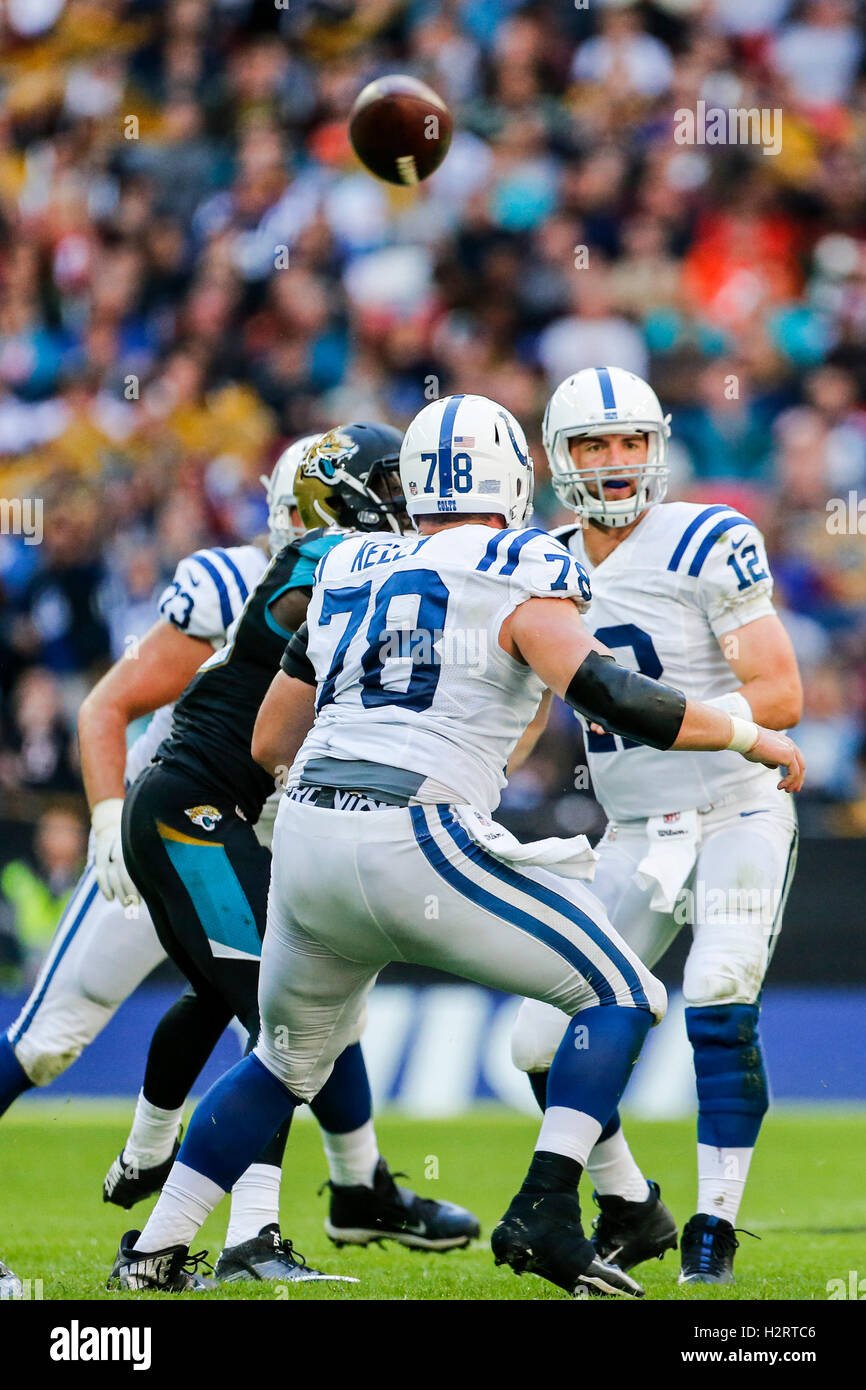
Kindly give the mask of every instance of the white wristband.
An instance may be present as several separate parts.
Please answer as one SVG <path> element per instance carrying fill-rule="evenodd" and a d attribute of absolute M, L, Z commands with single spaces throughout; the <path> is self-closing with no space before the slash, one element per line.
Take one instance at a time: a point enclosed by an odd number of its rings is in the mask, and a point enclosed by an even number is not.
<path fill-rule="evenodd" d="M 753 720 L 753 712 L 746 697 L 738 690 L 703 701 L 708 705 L 744 720 Z"/>
<path fill-rule="evenodd" d="M 91 815 L 91 823 L 94 831 L 98 836 L 106 827 L 119 825 L 123 807 L 123 797 L 105 798 L 94 805 Z"/>
<path fill-rule="evenodd" d="M 760 735 L 759 725 L 751 721 L 741 719 L 734 715 L 730 715 L 732 726 L 732 736 L 727 746 L 728 750 L 735 751 L 742 754 L 749 752 L 757 742 Z"/>

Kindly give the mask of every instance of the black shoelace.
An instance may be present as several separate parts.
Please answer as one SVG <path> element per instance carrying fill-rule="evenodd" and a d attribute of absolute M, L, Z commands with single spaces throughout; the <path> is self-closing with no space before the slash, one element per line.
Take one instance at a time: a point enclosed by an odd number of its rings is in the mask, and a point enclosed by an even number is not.
<path fill-rule="evenodd" d="M 283 1238 L 277 1243 L 279 1249 L 294 1266 L 300 1268 L 307 1267 L 307 1262 L 304 1256 L 300 1252 L 296 1250 L 290 1238 Z"/>
<path fill-rule="evenodd" d="M 213 1268 L 207 1259 L 209 1251 L 205 1249 L 195 1253 L 189 1253 L 180 1266 L 180 1271 L 189 1275 L 198 1275 L 200 1265 L 207 1274 L 213 1274 Z"/>

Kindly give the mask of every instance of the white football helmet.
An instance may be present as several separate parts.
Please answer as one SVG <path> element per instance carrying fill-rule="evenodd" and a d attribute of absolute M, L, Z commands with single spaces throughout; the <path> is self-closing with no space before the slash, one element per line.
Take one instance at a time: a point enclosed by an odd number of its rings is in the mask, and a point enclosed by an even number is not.
<path fill-rule="evenodd" d="M 486 397 L 475 395 L 454 395 L 432 402 L 417 415 L 407 428 L 400 454 L 400 473 L 408 513 L 414 522 L 422 516 L 473 513 L 502 515 L 508 526 L 524 524 L 532 509 L 534 467 L 522 427 L 508 410 Z"/>
<path fill-rule="evenodd" d="M 276 554 L 303 533 L 304 528 L 294 525 L 291 519 L 291 511 L 297 507 L 294 491 L 295 478 L 299 467 L 308 448 L 319 440 L 320 434 L 310 434 L 300 438 L 290 445 L 277 459 L 270 475 L 260 475 L 260 481 L 266 490 L 269 513 L 269 547 L 272 554 Z"/>
<path fill-rule="evenodd" d="M 544 445 L 550 464 L 553 488 L 562 503 L 585 518 L 613 528 L 630 524 L 647 508 L 663 500 L 667 490 L 669 471 L 667 460 L 670 416 L 664 416 L 656 394 L 646 382 L 627 370 L 614 367 L 587 368 L 561 382 L 548 403 L 543 426 Z M 620 466 L 577 469 L 568 447 L 572 438 L 635 433 L 648 435 L 647 462 L 624 469 Z M 635 494 L 621 498 L 605 498 L 603 484 L 614 479 L 635 480 Z"/>

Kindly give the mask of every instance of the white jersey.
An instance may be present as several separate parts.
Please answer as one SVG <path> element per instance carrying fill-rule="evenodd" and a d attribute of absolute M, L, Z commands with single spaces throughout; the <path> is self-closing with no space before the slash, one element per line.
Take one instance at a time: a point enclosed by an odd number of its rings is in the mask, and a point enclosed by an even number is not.
<path fill-rule="evenodd" d="M 425 537 L 378 534 L 354 537 L 339 544 L 320 561 L 308 613 L 308 653 L 317 677 L 317 720 L 296 758 L 288 784 L 295 785 L 311 759 L 361 760 L 407 771 L 421 779 L 415 800 L 466 803 L 491 812 L 499 802 L 507 759 L 537 709 L 545 686 L 531 670 L 502 651 L 498 639 L 503 620 L 530 596 L 563 597 L 584 608 L 591 594 L 585 572 L 553 537 L 537 529 L 495 530 L 470 523 Z"/>
<path fill-rule="evenodd" d="M 634 530 L 595 568 L 587 558 L 580 526 L 563 527 L 554 532 L 590 574 L 593 598 L 586 622 L 597 638 L 612 650 L 618 662 L 682 691 L 687 697 L 706 700 L 731 692 L 739 685 L 719 645 L 729 633 L 757 619 L 773 614 L 772 583 L 762 536 L 753 523 L 730 506 L 672 502 L 651 507 Z M 748 796 L 764 781 L 774 788 L 779 775 L 730 752 L 662 752 L 615 735 L 592 733 L 584 721 L 589 769 L 596 796 L 611 821 L 628 820 L 713 805 L 739 788 Z"/>
<path fill-rule="evenodd" d="M 269 564 L 269 557 L 258 546 L 247 545 L 238 547 L 201 549 L 180 561 L 172 581 L 161 595 L 158 606 L 160 618 L 188 636 L 206 640 L 217 650 L 224 644 L 228 630 L 239 616 L 248 597 Z M 146 729 L 128 750 L 124 779 L 129 786 L 150 762 L 157 748 L 170 732 L 174 705 L 164 705 L 155 712 Z"/>

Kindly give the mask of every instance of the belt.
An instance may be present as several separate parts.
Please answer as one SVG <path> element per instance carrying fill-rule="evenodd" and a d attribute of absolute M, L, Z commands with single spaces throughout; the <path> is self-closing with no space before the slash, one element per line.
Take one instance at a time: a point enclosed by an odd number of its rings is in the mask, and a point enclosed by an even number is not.
<path fill-rule="evenodd" d="M 299 787 L 291 788 L 287 793 L 289 799 L 298 802 L 313 805 L 321 809 L 333 809 L 343 811 L 357 811 L 388 810 L 409 805 L 409 798 L 399 798 L 395 793 L 382 793 L 378 794 L 374 791 L 328 787 Z M 389 798 L 379 800 L 379 796 Z"/>
<path fill-rule="evenodd" d="M 696 809 L 699 815 L 706 815 L 713 811 L 743 799 L 742 789 L 738 788 L 721 796 L 714 802 L 696 807 L 678 808 L 682 810 Z M 623 818 L 618 821 L 610 822 L 622 826 L 643 824 L 649 817 L 635 817 L 633 818 Z"/>

